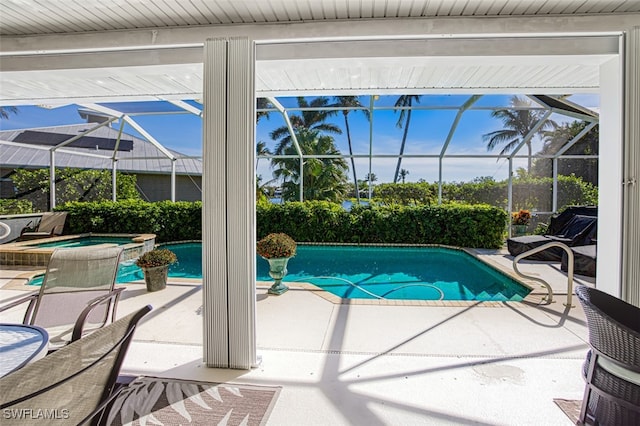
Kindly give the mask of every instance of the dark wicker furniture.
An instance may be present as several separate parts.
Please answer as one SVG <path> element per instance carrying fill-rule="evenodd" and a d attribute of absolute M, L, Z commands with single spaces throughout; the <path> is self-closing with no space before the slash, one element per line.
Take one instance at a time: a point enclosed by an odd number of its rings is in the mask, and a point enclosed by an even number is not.
<path fill-rule="evenodd" d="M 531 235 L 516 237 L 507 239 L 507 247 L 510 254 L 514 257 L 525 252 L 553 241 L 561 242 L 571 247 L 594 244 L 597 237 L 597 207 L 587 206 L 572 206 L 556 216 L 552 217 L 546 235 Z M 564 250 L 558 247 L 552 247 L 527 257 L 527 260 L 552 261 L 561 261 Z"/>
<path fill-rule="evenodd" d="M 596 277 L 597 255 L 597 245 L 593 244 L 594 245 L 589 245 L 573 247 L 571 249 L 574 256 L 574 273 L 592 277 Z M 569 260 L 567 252 L 563 252 L 561 264 L 561 270 L 567 272 L 568 272 Z"/>
<path fill-rule="evenodd" d="M 583 376 L 586 383 L 580 419 L 583 424 L 610 425 L 640 425 L 640 308 L 634 306 L 599 290 L 583 286 L 576 286 L 576 293 L 583 307 L 587 320 L 589 332 L 589 342 L 591 347 L 583 368 Z"/>

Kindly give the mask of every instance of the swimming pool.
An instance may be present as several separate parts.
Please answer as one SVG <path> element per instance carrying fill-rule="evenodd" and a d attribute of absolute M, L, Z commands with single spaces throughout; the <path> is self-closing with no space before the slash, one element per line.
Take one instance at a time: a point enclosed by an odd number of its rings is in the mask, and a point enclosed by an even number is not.
<path fill-rule="evenodd" d="M 287 275 L 283 282 L 308 282 L 342 298 L 420 300 L 520 301 L 531 291 L 519 283 L 461 250 L 436 247 L 304 246 L 299 244 L 297 256 L 289 262 Z M 179 261 L 170 267 L 170 276 L 176 278 L 202 278 L 201 267 L 201 243 L 181 243 L 163 246 L 175 252 Z M 142 271 L 130 261 L 122 263 L 118 275 L 118 282 L 123 283 L 143 279 Z M 257 258 L 257 281 L 272 281 L 268 274 L 268 263 L 263 259 Z"/>

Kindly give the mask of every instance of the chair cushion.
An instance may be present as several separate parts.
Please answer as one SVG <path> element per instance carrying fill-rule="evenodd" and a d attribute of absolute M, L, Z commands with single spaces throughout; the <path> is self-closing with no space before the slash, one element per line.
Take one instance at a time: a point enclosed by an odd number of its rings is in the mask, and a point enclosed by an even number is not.
<path fill-rule="evenodd" d="M 593 245 L 580 246 L 572 247 L 572 251 L 574 255 L 574 272 L 582 275 L 594 277 L 596 276 L 597 262 L 596 263 L 597 247 L 595 244 Z M 563 271 L 568 272 L 568 255 L 565 251 L 562 256 L 561 269 Z"/>
<path fill-rule="evenodd" d="M 603 356 L 599 356 L 597 361 L 600 366 L 605 370 L 612 374 L 625 380 L 638 386 L 640 386 L 640 373 L 626 368 L 616 363 L 615 363 Z"/>
<path fill-rule="evenodd" d="M 555 238 L 556 237 L 566 238 L 572 240 L 586 229 L 598 221 L 596 217 L 580 215 L 576 215 L 571 218 L 561 230 L 559 233 L 555 234 Z"/>

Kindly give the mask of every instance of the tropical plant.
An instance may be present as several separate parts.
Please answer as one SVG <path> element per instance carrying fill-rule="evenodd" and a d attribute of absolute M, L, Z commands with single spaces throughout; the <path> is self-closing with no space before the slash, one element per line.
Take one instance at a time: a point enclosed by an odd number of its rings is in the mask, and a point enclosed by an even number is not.
<path fill-rule="evenodd" d="M 395 107 L 399 108 L 400 113 L 396 125 L 400 129 L 404 128 L 403 136 L 395 172 L 393 182 L 397 183 L 400 171 L 402 159 L 408 134 L 408 130 L 410 125 L 413 103 L 419 103 L 421 96 L 419 95 L 402 95 L 396 100 Z"/>
<path fill-rule="evenodd" d="M 169 265 L 174 263 L 177 261 L 177 257 L 175 253 L 167 249 L 154 249 L 144 253 L 137 259 L 135 263 L 138 267 L 143 268 L 151 268 Z"/>
<path fill-rule="evenodd" d="M 554 155 L 586 128 L 589 123 L 577 120 L 570 123 L 554 124 L 553 130 L 543 132 L 544 145 L 538 155 Z M 570 158 L 559 158 L 557 174 L 567 176 L 572 174 L 594 185 L 598 185 L 598 159 Z M 563 153 L 567 155 L 597 155 L 599 151 L 599 126 L 596 125 Z M 552 158 L 538 158 L 533 161 L 532 175 L 538 177 L 547 177 L 552 176 Z"/>
<path fill-rule="evenodd" d="M 18 108 L 13 106 L 3 106 L 5 107 L 0 107 L 0 118 L 4 119 L 8 119 L 9 118 L 9 114 L 17 114 L 18 112 Z"/>
<path fill-rule="evenodd" d="M 256 123 L 257 123 L 263 118 L 269 119 L 270 112 L 266 111 L 259 111 L 257 110 L 265 109 L 269 108 L 271 105 L 269 101 L 265 98 L 257 98 L 256 103 Z"/>
<path fill-rule="evenodd" d="M 276 179 L 272 179 L 268 181 L 263 183 L 261 175 L 256 175 L 256 201 L 264 200 L 268 200 L 268 197 L 273 195 L 275 191 L 273 187 L 269 185 L 277 180 Z"/>
<path fill-rule="evenodd" d="M 503 129 L 491 132 L 482 136 L 483 141 L 487 143 L 487 150 L 492 152 L 497 146 L 505 144 L 499 155 L 504 155 L 513 151 L 523 143 L 527 146 L 528 154 L 528 164 L 527 171 L 531 173 L 532 161 L 532 150 L 531 139 L 535 134 L 542 135 L 545 130 L 553 128 L 556 123 L 552 120 L 545 120 L 538 128 L 538 124 L 545 114 L 542 111 L 530 109 L 532 106 L 531 102 L 517 96 L 513 96 L 510 102 L 512 108 L 502 109 L 496 110 L 491 113 L 492 117 L 501 120 L 503 124 Z"/>
<path fill-rule="evenodd" d="M 357 178 L 355 163 L 353 156 L 353 151 L 348 115 L 353 110 L 349 109 L 344 109 L 342 112 L 344 117 L 346 133 L 350 157 L 352 173 L 353 173 L 353 180 L 355 188 L 356 199 L 359 204 L 360 201 L 359 184 Z M 336 96 L 334 98 L 336 102 L 335 106 L 340 107 L 352 108 L 363 107 L 363 105 L 356 96 Z M 370 115 L 369 110 L 364 109 L 360 110 L 364 113 L 368 120 L 370 120 Z"/>
<path fill-rule="evenodd" d="M 403 168 L 403 169 L 400 170 L 399 175 L 401 179 L 403 184 L 405 183 L 405 179 L 408 174 L 409 176 L 409 171 Z"/>
<path fill-rule="evenodd" d="M 56 179 L 55 184 L 57 204 L 72 201 L 88 201 L 111 200 L 112 196 L 112 187 L 111 170 L 87 170 L 67 168 L 60 169 L 56 168 Z M 30 200 L 36 211 L 49 211 L 49 194 L 50 178 L 49 168 L 33 169 L 18 169 L 11 177 L 17 191 L 16 198 Z M 118 199 L 139 199 L 140 196 L 136 188 L 136 175 L 130 175 L 116 172 L 116 194 Z"/>
<path fill-rule="evenodd" d="M 298 108 L 314 108 L 311 110 L 301 110 L 300 115 L 292 114 L 289 118 L 294 132 L 301 130 L 313 130 L 326 133 L 335 134 L 342 134 L 342 130 L 334 124 L 325 122 L 330 117 L 338 113 L 336 110 L 320 110 L 319 108 L 330 106 L 328 97 L 318 97 L 313 99 L 309 104 L 304 97 L 297 97 Z M 292 145 L 292 138 L 288 127 L 286 125 L 275 129 L 270 133 L 270 137 L 278 143 L 274 151 L 275 155 L 282 155 L 286 149 Z"/>
<path fill-rule="evenodd" d="M 300 177 L 300 158 L 272 158 L 272 164 L 275 169 L 273 174 L 276 179 L 283 179 L 282 194 L 284 200 L 290 201 L 299 200 L 300 196 L 299 179 L 303 178 L 303 200 L 325 200 L 338 202 L 342 200 L 346 193 L 347 172 L 348 166 L 343 158 L 336 158 L 341 152 L 336 148 L 333 138 L 329 136 L 321 136 L 318 130 L 297 129 L 296 135 L 302 154 L 315 156 L 303 162 L 303 173 Z M 282 154 L 289 155 L 297 155 L 297 149 L 289 145 Z M 321 156 L 333 156 L 328 159 Z"/>
<path fill-rule="evenodd" d="M 277 258 L 287 258 L 295 256 L 297 247 L 295 241 L 288 235 L 284 233 L 271 233 L 257 242 L 256 248 L 257 254 L 266 259 Z"/>
<path fill-rule="evenodd" d="M 258 164 L 260 159 L 259 156 L 270 155 L 271 151 L 267 148 L 266 143 L 263 141 L 258 141 L 256 145 L 256 170 L 257 172 Z"/>

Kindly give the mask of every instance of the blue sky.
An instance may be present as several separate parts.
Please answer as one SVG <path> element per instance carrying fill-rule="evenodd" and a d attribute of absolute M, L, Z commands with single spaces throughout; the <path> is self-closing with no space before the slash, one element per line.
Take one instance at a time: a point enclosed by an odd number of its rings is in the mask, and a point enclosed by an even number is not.
<path fill-rule="evenodd" d="M 200 156 L 202 151 L 202 127 L 200 118 L 192 114 L 136 116 L 135 120 L 160 142 L 167 147 L 187 155 Z M 456 114 L 456 110 L 413 110 L 405 151 L 406 154 L 439 154 Z M 470 110 L 463 115 L 448 149 L 447 154 L 487 154 L 486 144 L 482 140 L 482 135 L 501 128 L 501 123 L 490 116 L 490 110 Z M 32 106 L 20 106 L 17 114 L 11 114 L 9 119 L 0 119 L 0 130 L 18 129 L 83 123 L 75 105 L 49 109 Z M 484 159 L 444 159 L 443 179 L 447 181 L 467 181 L 480 176 L 491 176 L 498 180 L 505 179 L 509 170 L 506 160 Z M 403 129 L 397 128 L 398 113 L 393 111 L 376 111 L 373 120 L 373 154 L 395 154 L 399 152 Z M 422 179 L 432 182 L 438 180 L 438 159 L 404 158 L 401 167 L 410 171 L 406 181 L 415 181 Z M 369 123 L 364 114 L 354 111 L 349 114 L 352 141 L 355 154 L 369 154 Z M 275 112 L 266 119 L 262 119 L 256 128 L 256 140 L 266 142 L 269 148 L 273 148 L 276 142 L 271 140 L 269 133 L 274 129 L 285 124 L 279 113 Z M 379 158 L 372 161 L 372 171 L 378 178 L 378 182 L 392 182 L 397 160 L 393 158 Z M 467 95 L 433 96 L 422 96 L 417 106 L 458 106 L 468 99 Z M 509 105 L 510 95 L 485 95 L 474 106 L 496 107 Z M 599 100 L 597 95 L 574 95 L 569 99 L 583 106 L 597 108 Z M 356 159 L 356 170 L 360 180 L 369 172 L 369 159 Z M 266 181 L 272 178 L 268 160 L 260 160 L 257 173 Z M 338 149 L 348 154 L 347 138 L 345 133 L 334 136 Z M 397 96 L 383 96 L 375 101 L 376 107 L 392 106 Z M 329 120 L 344 130 L 344 116 L 340 112 Z M 278 98 L 286 108 L 297 107 L 296 98 Z M 514 161 L 515 167 L 525 167 L 526 159 Z M 126 125 L 125 132 L 139 136 L 135 130 Z M 551 116 L 557 121 L 572 121 L 566 117 Z M 370 97 L 361 97 L 361 103 L 368 105 Z M 542 146 L 539 140 L 534 146 L 534 151 Z"/>

